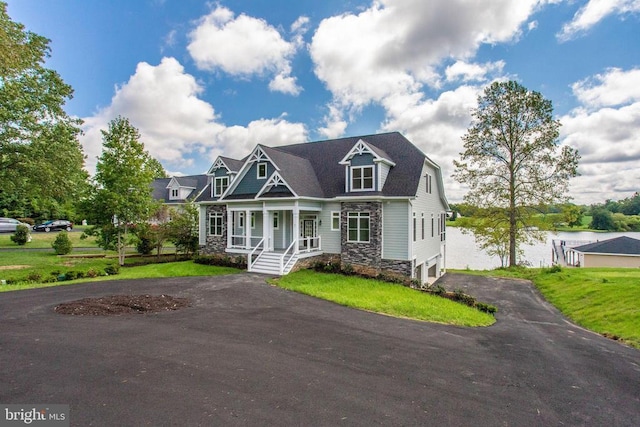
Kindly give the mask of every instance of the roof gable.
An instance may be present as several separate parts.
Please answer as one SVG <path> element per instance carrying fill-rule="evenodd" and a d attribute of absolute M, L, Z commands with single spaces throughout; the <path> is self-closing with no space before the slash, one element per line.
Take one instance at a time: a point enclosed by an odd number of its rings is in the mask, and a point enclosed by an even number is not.
<path fill-rule="evenodd" d="M 372 145 L 366 143 L 363 139 L 359 139 L 353 147 L 344 157 L 338 164 L 344 165 L 348 165 L 355 155 L 362 155 L 366 153 L 372 155 L 374 159 L 374 162 L 383 162 L 391 166 L 395 166 L 395 163 L 391 159 L 389 155 L 381 149 Z"/>

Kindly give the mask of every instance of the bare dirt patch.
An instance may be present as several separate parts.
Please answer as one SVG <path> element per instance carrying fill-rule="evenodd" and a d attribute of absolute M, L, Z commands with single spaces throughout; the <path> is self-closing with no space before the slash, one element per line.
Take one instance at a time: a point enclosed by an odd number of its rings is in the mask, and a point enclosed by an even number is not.
<path fill-rule="evenodd" d="M 22 269 L 30 267 L 29 265 L 9 265 L 7 266 L 0 266 L 0 270 L 7 270 Z"/>
<path fill-rule="evenodd" d="M 167 295 L 114 295 L 105 297 L 91 298 L 87 298 L 57 305 L 54 309 L 57 313 L 71 315 L 83 315 L 106 316 L 129 314 L 135 313 L 139 314 L 178 310 L 190 306 L 190 301 L 185 298 L 178 298 Z"/>

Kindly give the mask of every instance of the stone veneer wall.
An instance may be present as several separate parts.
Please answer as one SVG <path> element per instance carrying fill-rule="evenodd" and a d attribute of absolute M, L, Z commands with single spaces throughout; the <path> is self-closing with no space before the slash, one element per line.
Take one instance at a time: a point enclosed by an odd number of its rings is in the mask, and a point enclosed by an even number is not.
<path fill-rule="evenodd" d="M 350 264 L 355 267 L 357 266 L 370 267 L 376 269 L 380 269 L 382 248 L 382 202 L 342 202 L 341 207 L 341 257 L 343 265 Z M 370 220 L 370 229 L 369 242 L 363 243 L 355 243 L 347 241 L 348 231 L 348 212 L 368 212 Z"/>
<path fill-rule="evenodd" d="M 200 246 L 200 253 L 205 255 L 226 253 L 225 252 L 227 241 L 227 212 L 225 205 L 211 205 L 206 207 L 206 243 L 204 246 Z M 223 217 L 223 225 L 222 236 L 216 236 L 208 235 L 209 230 L 209 214 L 215 212 L 222 213 Z"/>
<path fill-rule="evenodd" d="M 382 259 L 380 266 L 381 270 L 389 271 L 398 274 L 409 277 L 412 277 L 413 267 L 413 262 L 409 260 L 394 260 Z"/>

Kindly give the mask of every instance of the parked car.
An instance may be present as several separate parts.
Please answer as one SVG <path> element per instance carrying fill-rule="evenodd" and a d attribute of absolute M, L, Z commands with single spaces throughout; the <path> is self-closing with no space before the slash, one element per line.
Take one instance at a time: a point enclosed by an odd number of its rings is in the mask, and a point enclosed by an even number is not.
<path fill-rule="evenodd" d="M 50 220 L 32 227 L 34 231 L 43 231 L 45 232 L 65 230 L 67 231 L 71 231 L 73 227 L 73 222 L 66 220 Z"/>
<path fill-rule="evenodd" d="M 24 225 L 30 228 L 30 225 L 19 221 L 15 219 L 11 218 L 0 217 L 0 232 L 15 232 L 18 225 Z"/>

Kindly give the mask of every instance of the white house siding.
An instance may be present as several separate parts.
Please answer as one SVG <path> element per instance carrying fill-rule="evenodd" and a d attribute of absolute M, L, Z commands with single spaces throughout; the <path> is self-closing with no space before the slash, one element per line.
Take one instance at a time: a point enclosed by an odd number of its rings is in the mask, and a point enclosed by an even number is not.
<path fill-rule="evenodd" d="M 423 281 L 427 281 L 427 272 L 431 269 L 429 276 L 440 276 L 440 269 L 444 267 L 443 254 L 441 250 L 442 244 L 438 226 L 441 214 L 445 212 L 445 207 L 442 201 L 437 181 L 438 177 L 437 170 L 425 162 L 417 192 L 416 197 L 412 202 L 412 209 L 408 217 L 410 226 L 409 240 L 411 244 L 411 256 L 415 260 L 414 265 L 417 272 L 423 277 L 416 277 Z M 431 193 L 427 193 L 427 182 L 426 175 L 431 176 Z M 413 240 L 413 216 L 415 212 L 416 240 Z M 424 240 L 422 236 L 422 221 L 424 213 Z"/>
<path fill-rule="evenodd" d="M 331 230 L 332 218 L 332 211 L 341 212 L 341 204 L 339 203 L 325 203 L 322 210 L 318 215 L 318 219 L 321 224 L 319 227 L 319 234 L 322 240 L 321 242 L 323 252 L 338 254 L 341 252 L 341 234 L 340 229 L 333 231 Z"/>
<path fill-rule="evenodd" d="M 410 226 L 407 221 L 409 214 L 409 202 L 405 200 L 403 201 L 389 201 L 383 202 L 382 207 L 383 228 L 382 231 L 382 258 L 396 260 L 409 260 L 407 240 L 409 237 Z"/>

